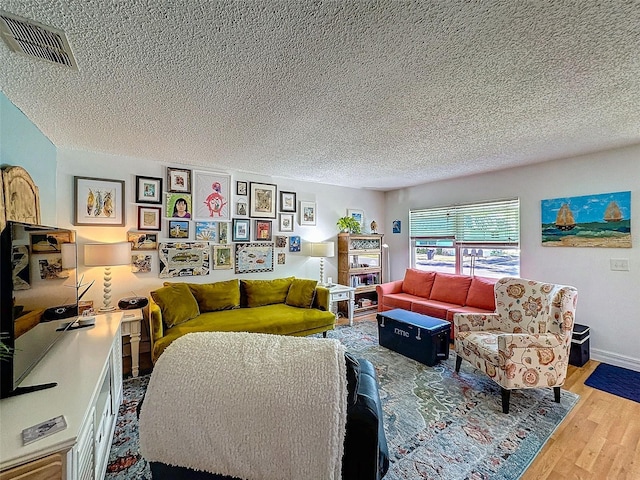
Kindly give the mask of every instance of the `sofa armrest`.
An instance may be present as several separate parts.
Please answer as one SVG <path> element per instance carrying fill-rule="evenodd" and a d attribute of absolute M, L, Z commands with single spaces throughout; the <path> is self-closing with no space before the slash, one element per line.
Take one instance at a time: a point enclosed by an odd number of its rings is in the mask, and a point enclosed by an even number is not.
<path fill-rule="evenodd" d="M 389 282 L 377 285 L 376 288 L 379 299 L 381 295 L 399 293 L 403 292 L 402 285 L 403 287 L 403 280 L 399 280 L 395 281 Z"/>
<path fill-rule="evenodd" d="M 355 403 L 347 405 L 347 416 L 342 475 L 342 479 L 364 479 L 379 480 L 384 476 L 389 467 L 389 458 L 388 447 L 384 430 L 382 405 L 379 393 L 378 380 L 375 368 L 369 360 L 358 358 Z"/>
<path fill-rule="evenodd" d="M 313 303 L 312 307 L 324 311 L 329 311 L 329 301 L 330 293 L 328 288 L 320 286 L 317 286 Z"/>
<path fill-rule="evenodd" d="M 163 326 L 162 313 L 159 305 L 155 302 L 151 296 L 149 298 L 148 314 L 150 331 L 151 346 L 152 350 L 155 342 L 164 336 L 164 330 Z"/>

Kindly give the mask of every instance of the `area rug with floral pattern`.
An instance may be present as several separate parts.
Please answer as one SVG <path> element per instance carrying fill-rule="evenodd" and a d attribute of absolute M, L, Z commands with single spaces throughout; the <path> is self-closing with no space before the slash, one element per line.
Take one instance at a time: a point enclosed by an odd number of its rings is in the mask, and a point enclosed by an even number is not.
<path fill-rule="evenodd" d="M 331 338 L 337 338 L 356 356 L 368 359 L 376 366 L 384 412 L 384 425 L 390 452 L 391 465 L 385 480 L 434 479 L 497 479 L 512 480 L 520 477 L 558 426 L 578 401 L 579 395 L 563 390 L 560 404 L 554 402 L 552 389 L 514 390 L 511 395 L 510 414 L 502 414 L 500 387 L 464 361 L 459 375 L 454 372 L 455 354 L 433 367 L 428 367 L 378 345 L 377 324 L 365 320 L 352 326 L 340 326 L 327 334 Z M 136 408 L 148 382 L 148 376 L 125 380 L 123 403 L 119 414 L 106 475 L 106 479 L 150 479 L 149 467 L 139 453 Z"/>

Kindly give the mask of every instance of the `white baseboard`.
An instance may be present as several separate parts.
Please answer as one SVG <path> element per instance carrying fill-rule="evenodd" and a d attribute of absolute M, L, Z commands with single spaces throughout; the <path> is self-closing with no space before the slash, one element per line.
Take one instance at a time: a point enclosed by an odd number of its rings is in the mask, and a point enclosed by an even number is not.
<path fill-rule="evenodd" d="M 640 372 L 640 359 L 626 356 L 598 349 L 591 349 L 591 357 L 592 359 L 600 362 L 625 368 Z"/>

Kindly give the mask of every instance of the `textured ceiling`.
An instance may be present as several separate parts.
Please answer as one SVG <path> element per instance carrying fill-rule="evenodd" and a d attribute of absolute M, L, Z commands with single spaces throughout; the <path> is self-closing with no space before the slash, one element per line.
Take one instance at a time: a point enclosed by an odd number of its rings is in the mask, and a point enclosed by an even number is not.
<path fill-rule="evenodd" d="M 385 190 L 640 143 L 640 4 L 636 1 L 391 1 L 209 1 L 3 0 L 1 9 L 65 31 L 79 67 L 73 70 L 12 52 L 0 41 L 0 88 L 58 147 L 104 152 L 223 171 L 231 169 L 276 177 Z"/>

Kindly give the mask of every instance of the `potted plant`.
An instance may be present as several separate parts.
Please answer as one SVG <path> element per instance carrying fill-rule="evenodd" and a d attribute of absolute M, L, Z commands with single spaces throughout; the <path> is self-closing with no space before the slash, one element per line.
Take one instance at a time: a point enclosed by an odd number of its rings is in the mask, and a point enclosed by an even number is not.
<path fill-rule="evenodd" d="M 337 222 L 337 226 L 341 232 L 347 232 L 355 234 L 359 234 L 361 232 L 360 223 L 351 216 L 345 216 L 340 218 L 339 218 Z"/>

